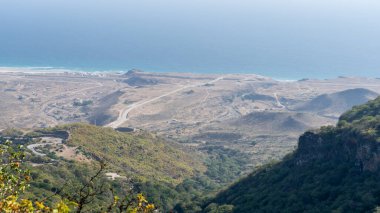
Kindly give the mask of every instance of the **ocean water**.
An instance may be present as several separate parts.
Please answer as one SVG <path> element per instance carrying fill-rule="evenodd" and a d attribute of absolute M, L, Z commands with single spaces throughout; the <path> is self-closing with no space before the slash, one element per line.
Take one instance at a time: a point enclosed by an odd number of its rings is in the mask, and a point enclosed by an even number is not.
<path fill-rule="evenodd" d="M 328 0 L 315 1 L 307 0 L 248 0 L 198 0 L 188 1 L 160 0 L 156 1 L 142 0 L 113 0 L 109 1 L 93 0 L 30 0 L 26 1 L 0 0 L 0 66 L 23 67 L 55 67 L 89 71 L 127 70 L 136 68 L 148 71 L 167 72 L 228 73 L 253 73 L 283 79 L 318 78 L 329 78 L 339 76 L 357 76 L 380 77 L 380 2 L 369 0 L 354 1 Z"/>

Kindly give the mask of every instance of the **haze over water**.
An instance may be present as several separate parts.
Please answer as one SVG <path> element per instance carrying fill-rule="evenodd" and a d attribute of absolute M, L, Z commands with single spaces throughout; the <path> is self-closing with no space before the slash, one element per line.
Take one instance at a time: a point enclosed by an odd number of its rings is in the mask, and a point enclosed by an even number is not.
<path fill-rule="evenodd" d="M 112 0 L 108 1 L 94 0 L 30 0 L 26 1 L 10 0 L 0 0 L 0 66 L 43 66 L 72 68 L 88 70 L 127 70 L 133 68 L 138 68 L 146 71 L 216 73 L 254 73 L 283 79 L 314 78 L 324 78 L 340 76 L 357 76 L 380 77 L 380 2 L 376 0 L 318 0 L 234 0 L 193 0 L 189 1 L 175 0 Z"/>

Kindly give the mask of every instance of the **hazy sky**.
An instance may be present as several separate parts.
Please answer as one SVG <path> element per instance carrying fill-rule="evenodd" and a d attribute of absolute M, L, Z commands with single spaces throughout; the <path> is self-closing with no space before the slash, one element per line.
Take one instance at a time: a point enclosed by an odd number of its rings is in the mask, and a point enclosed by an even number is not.
<path fill-rule="evenodd" d="M 261 1 L 249 0 L 193 0 L 187 1 L 177 0 L 52 0 L 0 0 L 0 66 L 50 66 L 73 67 L 91 69 L 120 69 L 139 68 L 151 71 L 235 72 L 256 73 L 282 78 L 319 77 L 331 77 L 341 75 L 352 75 L 380 77 L 380 0 L 359 0 L 355 1 L 343 0 L 265 0 Z"/>

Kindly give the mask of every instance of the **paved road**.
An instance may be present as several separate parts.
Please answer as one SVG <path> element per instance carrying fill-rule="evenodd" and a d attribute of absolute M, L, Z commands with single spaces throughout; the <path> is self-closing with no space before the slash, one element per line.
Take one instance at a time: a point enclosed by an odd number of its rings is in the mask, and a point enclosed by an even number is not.
<path fill-rule="evenodd" d="M 274 93 L 274 96 L 276 100 L 278 107 L 285 108 L 286 108 L 283 104 L 282 105 L 278 97 L 277 93 Z"/>
<path fill-rule="evenodd" d="M 104 126 L 107 127 L 117 128 L 120 126 L 125 122 L 128 120 L 128 116 L 129 112 L 137 108 L 165 97 L 176 93 L 183 90 L 200 86 L 207 84 L 212 84 L 225 78 L 222 76 L 215 79 L 205 83 L 196 83 L 198 84 L 184 86 L 180 88 L 176 89 L 172 91 L 159 96 L 146 101 L 143 101 L 132 104 L 128 106 L 119 112 L 119 114 L 118 118 L 114 121 Z"/>

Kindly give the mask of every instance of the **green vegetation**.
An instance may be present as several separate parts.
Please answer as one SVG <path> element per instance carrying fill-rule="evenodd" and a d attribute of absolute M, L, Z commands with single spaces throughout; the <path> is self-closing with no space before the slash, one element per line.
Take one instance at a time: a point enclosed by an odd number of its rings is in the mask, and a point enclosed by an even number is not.
<path fill-rule="evenodd" d="M 19 137 L 23 135 L 23 132 L 17 129 L 13 128 L 10 128 L 3 130 L 1 133 L 2 136 L 7 137 L 14 138 Z"/>
<path fill-rule="evenodd" d="M 80 186 L 90 179 L 98 168 L 98 162 L 106 162 L 107 166 L 105 172 L 116 173 L 124 177 L 110 180 L 103 175 L 101 181 L 106 187 L 113 188 L 115 193 L 120 195 L 127 193 L 124 189 L 133 187 L 133 191 L 145 194 L 154 205 L 165 213 L 173 209 L 179 212 L 199 212 L 205 199 L 214 195 L 222 188 L 226 187 L 240 176 L 246 162 L 242 159 L 247 157 L 236 151 L 217 146 L 208 147 L 200 152 L 185 148 L 174 142 L 168 142 L 154 135 L 145 132 L 133 133 L 125 133 L 116 131 L 110 128 L 105 128 L 84 124 L 73 124 L 37 130 L 23 135 L 20 131 L 14 138 L 16 144 L 26 144 L 37 143 L 35 138 L 46 137 L 55 137 L 64 139 L 64 144 L 70 147 L 76 147 L 78 152 L 84 154 L 90 161 L 79 161 L 74 159 L 59 157 L 59 149 L 49 150 L 50 144 L 37 149 L 48 156 L 37 156 L 27 152 L 26 161 L 34 164 L 30 167 L 32 180 L 29 190 L 22 196 L 30 200 L 40 200 L 45 198 L 45 205 L 52 206 L 56 203 L 57 197 L 64 200 L 63 192 L 70 195 Z M 87 208 L 98 209 L 107 204 L 112 196 L 109 191 L 95 196 L 93 201 Z M 65 190 L 60 189 L 65 185 Z"/>
<path fill-rule="evenodd" d="M 23 194 L 28 190 L 31 179 L 30 171 L 25 168 L 25 153 L 20 145 L 18 146 L 13 145 L 9 140 L 0 145 L 0 212 L 25 212 L 30 213 L 34 212 L 45 213 L 51 212 L 66 213 L 74 211 L 78 213 L 91 211 L 104 212 L 149 213 L 155 211 L 155 206 L 147 201 L 142 194 L 133 195 L 131 189 L 122 197 L 118 196 L 115 189 L 104 181 L 103 172 L 105 167 L 102 163 L 100 169 L 93 175 L 82 183 L 78 185 L 72 184 L 77 182 L 66 181 L 64 185 L 50 196 L 44 196 L 36 200 L 29 199 Z M 48 202 L 54 199 L 54 205 Z M 111 196 L 103 196 L 108 193 Z M 102 198 L 102 200 L 97 199 Z"/>
<path fill-rule="evenodd" d="M 352 123 L 359 120 L 365 120 L 369 117 L 375 117 L 379 118 L 380 114 L 380 101 L 378 97 L 376 100 L 368 102 L 367 104 L 357 106 L 353 107 L 353 109 L 343 114 L 340 119 L 340 123 L 343 122 L 348 122 Z"/>
<path fill-rule="evenodd" d="M 28 169 L 22 168 L 20 164 L 25 157 L 24 153 L 19 151 L 21 148 L 21 146 L 10 146 L 13 144 L 9 141 L 6 141 L 2 144 L 0 144 L 0 197 L 2 200 L 10 196 L 17 196 L 27 188 L 28 184 L 29 179 L 30 181 L 30 172 Z"/>
<path fill-rule="evenodd" d="M 206 152 L 207 156 L 205 163 L 207 166 L 207 171 L 203 174 L 201 174 L 193 178 L 186 180 L 175 188 L 181 197 L 181 199 L 175 207 L 174 210 L 179 213 L 192 212 L 198 212 L 202 211 L 202 207 L 204 200 L 208 200 L 223 188 L 229 185 L 236 180 L 242 175 L 241 172 L 245 170 L 248 159 L 244 154 L 234 150 L 224 148 L 221 146 L 211 146 L 203 148 L 203 151 Z M 215 210 L 215 212 L 226 212 L 221 210 L 226 207 L 222 207 L 220 208 L 211 208 L 211 210 Z"/>
<path fill-rule="evenodd" d="M 136 176 L 142 180 L 150 179 L 166 183 L 177 184 L 181 182 L 185 178 L 193 176 L 198 172 L 203 172 L 205 168 L 199 159 L 179 149 L 174 147 L 175 145 L 153 135 L 148 133 L 141 133 L 133 134 L 118 132 L 110 128 L 105 128 L 84 124 L 76 124 L 60 127 L 70 132 L 70 138 L 67 142 L 68 145 L 78 147 L 92 159 L 101 159 L 109 164 L 111 168 L 128 176 Z"/>
<path fill-rule="evenodd" d="M 324 127 L 315 132 L 306 132 L 300 137 L 298 149 L 279 163 L 267 166 L 256 171 L 219 194 L 204 206 L 204 212 L 221 208 L 226 208 L 225 205 L 233 205 L 233 212 L 369 212 L 373 212 L 380 203 L 380 162 L 379 158 L 380 126 L 380 97 L 362 106 L 355 107 L 341 117 L 337 127 Z"/>
<path fill-rule="evenodd" d="M 99 161 L 107 163 L 107 172 L 116 173 L 126 178 L 120 178 L 113 181 L 106 181 L 113 185 L 117 189 L 126 184 L 132 186 L 137 192 L 143 192 L 148 195 L 155 205 L 163 210 L 168 210 L 178 203 L 183 196 L 179 195 L 187 192 L 177 192 L 176 186 L 186 180 L 200 175 L 207 170 L 203 163 L 203 156 L 189 150 L 185 151 L 177 144 L 165 141 L 161 138 L 145 132 L 137 133 L 128 133 L 118 132 L 110 128 L 104 128 L 86 124 L 72 124 L 46 129 L 39 130 L 30 135 L 34 137 L 49 136 L 67 138 L 65 144 L 76 147 L 89 158 L 92 162 L 80 162 L 57 157 L 55 156 L 42 157 L 30 156 L 30 161 L 35 163 L 42 162 L 46 162 L 52 157 L 58 160 L 52 162 L 34 167 L 32 171 L 32 175 L 36 181 L 32 184 L 31 197 L 42 197 L 54 193 L 58 187 L 64 184 L 67 180 L 71 181 L 70 185 L 77 185 L 89 178 L 94 170 L 94 164 Z M 95 204 L 101 204 L 106 196 L 97 196 Z M 69 131 L 69 135 L 64 133 Z"/>
<path fill-rule="evenodd" d="M 249 163 L 247 154 L 242 153 L 235 150 L 227 149 L 221 146 L 213 146 L 211 147 L 205 147 L 204 149 L 208 155 L 208 159 L 206 160 L 206 164 L 208 168 L 205 175 L 218 183 L 222 185 L 230 184 L 233 181 L 240 177 L 242 172 L 246 169 L 245 165 Z"/>

